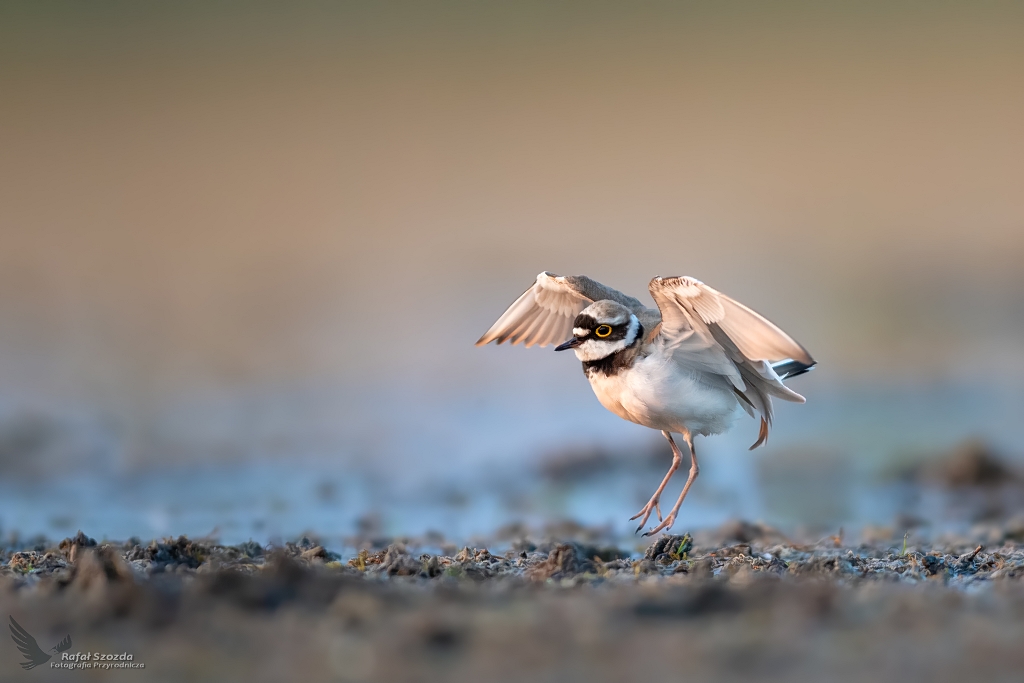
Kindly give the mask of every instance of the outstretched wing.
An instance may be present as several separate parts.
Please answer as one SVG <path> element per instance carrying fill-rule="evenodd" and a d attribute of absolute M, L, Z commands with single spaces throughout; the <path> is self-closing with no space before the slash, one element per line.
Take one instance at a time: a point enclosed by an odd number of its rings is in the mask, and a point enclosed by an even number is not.
<path fill-rule="evenodd" d="M 697 280 L 689 277 L 659 278 L 650 281 L 650 291 L 662 312 L 666 334 L 685 334 L 691 330 L 701 331 L 703 327 L 721 331 L 747 360 L 774 363 L 786 360 L 794 360 L 806 365 L 813 365 L 814 361 L 803 347 L 777 326 L 753 310 Z"/>
<path fill-rule="evenodd" d="M 625 305 L 636 313 L 642 321 L 658 314 L 645 308 L 638 300 L 584 276 L 558 276 L 548 272 L 543 272 L 538 275 L 534 284 L 520 296 L 475 344 L 483 345 L 495 340 L 499 344 L 508 341 L 513 344 L 523 343 L 527 346 L 561 343 L 570 336 L 574 319 L 583 309 L 596 301 L 610 299 Z"/>
<path fill-rule="evenodd" d="M 751 309 L 697 280 L 689 277 L 657 277 L 650 282 L 649 289 L 663 315 L 660 335 L 671 349 L 677 361 L 696 370 L 725 377 L 732 384 L 744 408 L 751 414 L 760 413 L 763 422 L 756 446 L 764 442 L 772 419 L 771 396 L 794 402 L 803 402 L 804 398 L 784 385 L 772 365 L 792 360 L 805 371 L 816 363 L 803 347 L 778 327 Z"/>
<path fill-rule="evenodd" d="M 54 649 L 59 653 L 67 651 L 72 645 L 72 640 L 69 634 L 56 645 Z"/>
<path fill-rule="evenodd" d="M 9 627 L 12 633 L 12 638 L 20 652 L 23 654 L 27 661 L 20 664 L 24 669 L 28 670 L 49 660 L 51 656 L 41 650 L 33 636 L 26 631 L 11 615 Z"/>

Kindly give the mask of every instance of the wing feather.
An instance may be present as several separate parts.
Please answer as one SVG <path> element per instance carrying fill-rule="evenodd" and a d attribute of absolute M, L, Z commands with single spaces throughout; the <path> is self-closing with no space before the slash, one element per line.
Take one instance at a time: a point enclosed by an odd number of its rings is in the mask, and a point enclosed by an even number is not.
<path fill-rule="evenodd" d="M 544 346 L 565 341 L 570 335 L 574 319 L 585 308 L 596 301 L 607 299 L 615 300 L 633 310 L 648 328 L 660 319 L 657 313 L 643 306 L 638 300 L 584 276 L 558 276 L 549 272 L 543 272 L 538 275 L 534 284 L 512 303 L 484 335 L 477 341 L 477 345 L 483 345 L 495 340 L 499 344 L 508 341 L 513 344 L 524 343 L 528 348 L 535 345 Z"/>
<path fill-rule="evenodd" d="M 718 297 L 722 303 L 724 312 L 719 324 L 723 330 L 734 342 L 744 356 L 752 360 L 766 361 L 771 363 L 787 360 L 795 360 L 810 366 L 815 362 L 806 349 L 773 323 L 751 309 L 725 295 L 719 293 Z"/>
<path fill-rule="evenodd" d="M 536 333 L 538 338 L 542 339 L 555 338 L 565 338 L 557 334 L 561 326 L 559 324 L 563 317 L 555 315 L 545 317 L 542 324 Z M 532 346 L 532 343 L 528 343 L 527 347 Z"/>
<path fill-rule="evenodd" d="M 525 343 L 525 347 L 530 347 L 536 344 L 539 340 L 544 339 L 543 331 L 552 319 L 557 319 L 557 314 L 553 315 L 551 314 L 543 315 L 538 312 L 533 315 L 530 323 L 524 330 L 521 336 Z"/>

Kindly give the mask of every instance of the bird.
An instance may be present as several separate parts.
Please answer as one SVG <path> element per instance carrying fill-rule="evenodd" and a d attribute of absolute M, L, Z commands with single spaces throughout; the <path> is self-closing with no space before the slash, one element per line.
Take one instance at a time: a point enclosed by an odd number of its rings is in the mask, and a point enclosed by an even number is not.
<path fill-rule="evenodd" d="M 672 528 L 687 493 L 700 472 L 693 437 L 719 434 L 729 429 L 740 410 L 760 420 L 759 434 L 751 450 L 766 443 L 773 420 L 772 398 L 804 404 L 805 398 L 785 385 L 782 381 L 808 372 L 817 364 L 804 347 L 764 316 L 695 278 L 686 276 L 654 277 L 648 287 L 657 309 L 647 308 L 639 300 L 585 276 L 559 276 L 546 271 L 538 274 L 533 285 L 517 298 L 475 344 L 480 347 L 491 342 L 545 346 L 556 344 L 555 351 L 573 350 L 601 405 L 621 418 L 660 431 L 671 447 L 673 459 L 669 470 L 645 506 L 631 520 L 642 518 L 636 532 L 644 528 L 654 511 L 660 523 L 642 535 L 650 536 Z M 663 491 L 684 460 L 672 434 L 680 434 L 689 448 L 690 470 L 683 489 L 668 515 L 663 518 L 660 503 Z"/>
<path fill-rule="evenodd" d="M 9 616 L 10 622 L 9 627 L 12 633 L 12 637 L 17 647 L 27 661 L 19 663 L 23 669 L 29 670 L 50 660 L 52 656 L 42 650 L 33 636 L 26 631 L 13 617 Z M 73 643 L 69 634 L 50 650 L 56 654 L 68 650 Z"/>

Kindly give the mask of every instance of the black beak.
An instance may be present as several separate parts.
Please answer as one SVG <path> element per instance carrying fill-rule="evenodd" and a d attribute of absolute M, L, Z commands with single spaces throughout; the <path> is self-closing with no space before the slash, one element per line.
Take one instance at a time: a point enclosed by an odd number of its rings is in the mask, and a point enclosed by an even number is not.
<path fill-rule="evenodd" d="M 576 337 L 574 337 L 569 340 L 556 347 L 554 350 L 557 351 L 562 351 L 578 347 L 578 346 L 584 341 Z"/>

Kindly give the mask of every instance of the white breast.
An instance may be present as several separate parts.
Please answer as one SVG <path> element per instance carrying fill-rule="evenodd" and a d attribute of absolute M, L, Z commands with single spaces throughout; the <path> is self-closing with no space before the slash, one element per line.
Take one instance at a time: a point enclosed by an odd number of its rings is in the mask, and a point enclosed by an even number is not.
<path fill-rule="evenodd" d="M 686 429 L 695 434 L 707 435 L 721 433 L 730 427 L 739 405 L 733 391 L 726 386 L 713 384 L 698 374 L 681 367 L 654 348 L 650 355 L 638 357 L 632 366 L 612 375 L 593 373 L 589 377 L 592 388 L 603 406 L 620 417 L 651 428 L 678 432 Z"/>

